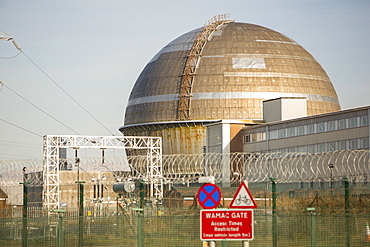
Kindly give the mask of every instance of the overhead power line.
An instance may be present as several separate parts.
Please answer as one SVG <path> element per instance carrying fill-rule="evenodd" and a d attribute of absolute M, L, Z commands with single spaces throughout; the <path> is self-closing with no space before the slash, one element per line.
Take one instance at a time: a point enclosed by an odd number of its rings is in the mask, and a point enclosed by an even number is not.
<path fill-rule="evenodd" d="M 94 116 L 84 107 L 76 100 L 66 91 L 54 80 L 39 66 L 25 53 L 15 41 L 12 37 L 3 32 L 0 31 L 0 40 L 12 41 L 12 42 L 17 49 L 28 59 L 48 78 L 61 90 L 73 101 L 90 116 L 99 124 L 105 129 L 112 135 L 114 135 L 114 133 L 112 132 L 104 125 Z"/>
<path fill-rule="evenodd" d="M 37 106 L 28 100 L 12 89 L 8 86 L 4 84 L 4 83 L 0 81 L 1 86 L 2 85 L 18 96 L 31 105 L 45 114 L 59 123 L 70 130 L 76 134 L 80 135 L 79 133 L 71 128 L 54 117 Z"/>
<path fill-rule="evenodd" d="M 5 120 L 1 119 L 0 120 L 1 121 L 2 121 L 8 124 L 23 130 L 30 133 L 40 137 L 44 137 L 41 135 L 36 133 L 24 128 L 17 125 L 9 122 Z"/>

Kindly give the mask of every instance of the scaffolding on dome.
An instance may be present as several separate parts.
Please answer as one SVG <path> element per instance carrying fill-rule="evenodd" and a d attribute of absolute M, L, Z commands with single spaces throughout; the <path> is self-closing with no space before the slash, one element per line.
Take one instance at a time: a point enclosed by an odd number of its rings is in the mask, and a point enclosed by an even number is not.
<path fill-rule="evenodd" d="M 224 14 L 222 15 L 218 15 L 209 20 L 201 30 L 197 34 L 194 41 L 192 46 L 189 51 L 182 76 L 180 88 L 179 92 L 179 96 L 177 116 L 177 120 L 191 120 L 191 115 L 190 111 L 191 105 L 192 91 L 194 79 L 196 75 L 196 70 L 199 64 L 202 54 L 202 52 L 206 44 L 214 32 L 218 30 L 222 26 L 235 20 L 227 20 L 231 16 L 228 14 Z"/>

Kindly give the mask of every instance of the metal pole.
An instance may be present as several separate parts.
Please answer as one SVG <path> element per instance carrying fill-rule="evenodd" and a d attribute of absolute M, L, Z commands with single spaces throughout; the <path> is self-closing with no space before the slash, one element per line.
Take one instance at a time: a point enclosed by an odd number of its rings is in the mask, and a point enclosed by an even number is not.
<path fill-rule="evenodd" d="M 242 247 L 249 247 L 249 241 L 243 241 L 242 243 Z M 249 183 L 248 185 L 248 181 L 244 180 L 245 185 L 248 187 Z"/>
<path fill-rule="evenodd" d="M 222 247 L 226 247 L 226 241 L 224 239 L 222 242 Z"/>
<path fill-rule="evenodd" d="M 143 180 L 139 180 L 140 185 L 139 189 L 140 189 L 139 193 L 140 199 L 140 208 L 142 209 L 144 208 L 145 198 L 145 185 Z"/>
<path fill-rule="evenodd" d="M 64 240 L 63 223 L 63 213 L 67 212 L 64 210 L 59 209 L 55 209 L 51 211 L 58 213 L 58 218 L 57 233 L 58 243 L 58 247 L 63 247 L 64 245 Z"/>
<path fill-rule="evenodd" d="M 83 231 L 84 227 L 84 221 L 83 223 L 84 217 L 84 204 L 83 206 L 84 198 L 84 181 L 77 181 L 79 188 L 79 226 L 79 231 L 78 246 L 81 247 L 83 246 L 83 241 L 84 235 Z"/>
<path fill-rule="evenodd" d="M 347 214 L 349 213 L 350 205 L 349 196 L 350 198 L 349 183 L 348 178 L 343 178 L 345 185 L 345 213 Z"/>
<path fill-rule="evenodd" d="M 272 199 L 273 203 L 272 208 L 272 225 L 273 243 L 273 247 L 277 247 L 277 230 L 276 223 L 277 225 L 276 216 L 276 196 L 277 198 L 276 189 L 276 183 L 275 178 L 270 178 L 272 185 Z"/>
<path fill-rule="evenodd" d="M 141 211 L 139 212 L 138 213 L 138 234 L 137 238 L 138 243 L 138 247 L 143 247 L 144 245 L 143 236 L 142 223 L 142 219 L 143 215 Z"/>
<path fill-rule="evenodd" d="M 315 247 L 316 245 L 316 219 L 315 208 L 308 208 L 306 209 L 310 212 L 311 220 L 311 247 Z"/>
<path fill-rule="evenodd" d="M 140 185 L 139 186 L 140 206 L 140 210 L 138 210 L 138 232 L 137 239 L 138 247 L 143 247 L 144 245 L 142 224 L 143 212 L 145 205 L 145 185 L 143 180 L 139 180 Z"/>
<path fill-rule="evenodd" d="M 349 184 L 348 178 L 343 178 L 345 185 L 345 220 L 346 238 L 346 246 L 349 247 L 350 245 L 350 216 L 349 212 L 350 206 L 350 200 L 349 202 L 350 197 Z"/>
<path fill-rule="evenodd" d="M 25 182 L 20 184 L 23 184 L 23 202 L 22 221 L 22 247 L 27 247 L 28 237 L 28 197 L 28 189 L 27 184 L 30 184 Z M 24 179 L 25 181 L 25 178 Z"/>
<path fill-rule="evenodd" d="M 63 213 L 59 213 L 58 226 L 58 247 L 63 247 L 64 245 L 64 241 L 63 224 Z"/>

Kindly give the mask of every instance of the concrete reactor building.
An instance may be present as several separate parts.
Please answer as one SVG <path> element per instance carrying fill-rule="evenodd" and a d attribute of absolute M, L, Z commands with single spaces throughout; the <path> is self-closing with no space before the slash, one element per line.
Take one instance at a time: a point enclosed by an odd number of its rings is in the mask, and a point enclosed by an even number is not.
<path fill-rule="evenodd" d="M 207 138 L 217 138 L 218 134 L 212 134 L 212 130 L 206 128 L 221 123 L 217 131 L 230 141 L 227 151 L 234 152 L 243 152 L 242 139 L 233 141 L 243 127 L 264 123 L 263 103 L 279 98 L 292 99 L 299 104 L 290 103 L 291 107 L 299 105 L 300 110 L 292 110 L 292 114 L 288 118 L 302 117 L 327 113 L 340 110 L 337 94 L 328 76 L 322 67 L 309 52 L 296 42 L 283 34 L 262 26 L 228 20 L 228 16 L 223 15 L 215 17 L 202 27 L 186 33 L 175 39 L 159 51 L 149 62 L 139 76 L 131 92 L 125 113 L 124 124 L 119 130 L 126 136 L 163 136 L 163 154 L 184 154 L 208 152 L 219 152 L 210 145 L 218 140 L 207 140 Z"/>

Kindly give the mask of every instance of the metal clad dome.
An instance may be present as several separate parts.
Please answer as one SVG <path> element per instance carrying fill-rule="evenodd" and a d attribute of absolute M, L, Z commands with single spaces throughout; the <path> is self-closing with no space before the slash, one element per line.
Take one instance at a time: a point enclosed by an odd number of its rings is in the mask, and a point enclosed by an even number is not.
<path fill-rule="evenodd" d="M 143 70 L 136 82 L 130 95 L 125 115 L 125 126 L 148 123 L 169 122 L 184 120 L 193 121 L 204 121 L 222 119 L 245 120 L 262 120 L 262 101 L 282 97 L 307 97 L 307 114 L 312 115 L 340 110 L 337 94 L 327 74 L 318 62 L 301 46 L 293 40 L 278 32 L 261 26 L 245 23 L 229 22 L 218 26 L 208 37 L 203 46 L 193 74 L 193 80 L 191 86 L 191 94 L 188 98 L 187 107 L 189 117 L 185 119 L 179 117 L 179 101 L 184 78 L 184 68 L 189 58 L 189 52 L 202 29 L 197 29 L 184 34 L 171 42 L 156 54 Z"/>

